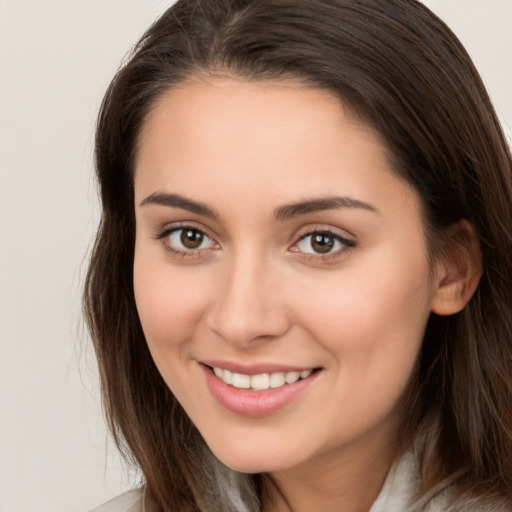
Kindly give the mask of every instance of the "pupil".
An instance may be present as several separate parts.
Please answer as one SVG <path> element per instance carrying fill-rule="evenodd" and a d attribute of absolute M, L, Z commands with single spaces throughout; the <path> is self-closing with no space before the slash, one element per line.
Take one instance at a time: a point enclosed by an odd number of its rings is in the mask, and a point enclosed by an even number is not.
<path fill-rule="evenodd" d="M 180 237 L 182 244 L 186 247 L 190 249 L 194 249 L 199 247 L 203 240 L 203 234 L 195 230 L 183 230 Z"/>
<path fill-rule="evenodd" d="M 334 238 L 326 234 L 317 234 L 312 237 L 312 241 L 311 243 L 314 250 L 319 253 L 325 253 L 330 252 L 334 245 Z"/>

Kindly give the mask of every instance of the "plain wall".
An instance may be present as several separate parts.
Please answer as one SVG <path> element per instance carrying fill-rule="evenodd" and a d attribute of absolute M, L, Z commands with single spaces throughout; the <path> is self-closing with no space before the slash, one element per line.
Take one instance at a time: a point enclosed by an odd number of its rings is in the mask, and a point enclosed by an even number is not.
<path fill-rule="evenodd" d="M 169 1 L 142 0 L 0 0 L 0 405 L 0 512 L 78 512 L 105 500 L 131 484 L 134 477 L 121 470 L 116 451 L 106 444 L 106 434 L 101 413 L 96 367 L 80 318 L 80 294 L 85 266 L 84 262 L 98 218 L 96 188 L 93 177 L 92 148 L 95 118 L 103 93 L 124 55 Z"/>
<path fill-rule="evenodd" d="M 169 1 L 147 0 L 0 0 L 0 483 L 0 512 L 80 512 L 135 484 L 137 476 L 123 470 L 114 449 L 108 445 L 101 410 L 95 363 L 80 318 L 80 294 L 85 266 L 84 262 L 98 218 L 96 188 L 92 174 L 92 144 L 95 118 L 103 92 L 126 52 Z M 510 135 L 512 123 L 512 56 L 512 0 L 431 0 L 427 2 L 452 27 L 469 50 L 483 76 Z"/>

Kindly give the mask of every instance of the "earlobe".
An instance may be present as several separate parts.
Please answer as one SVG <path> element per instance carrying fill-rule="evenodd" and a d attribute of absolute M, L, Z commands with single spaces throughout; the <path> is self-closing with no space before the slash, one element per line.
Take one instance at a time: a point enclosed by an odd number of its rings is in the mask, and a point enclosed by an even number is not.
<path fill-rule="evenodd" d="M 482 275 L 482 257 L 478 234 L 470 222 L 466 220 L 462 220 L 451 226 L 449 234 L 449 245 L 444 251 L 436 265 L 435 288 L 433 295 L 431 308 L 434 313 L 444 316 L 450 315 L 460 312 L 466 305 L 474 294 Z"/>

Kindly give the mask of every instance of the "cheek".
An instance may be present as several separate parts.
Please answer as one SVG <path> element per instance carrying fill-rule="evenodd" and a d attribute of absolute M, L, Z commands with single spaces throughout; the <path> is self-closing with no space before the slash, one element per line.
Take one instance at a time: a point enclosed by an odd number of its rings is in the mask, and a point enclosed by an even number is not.
<path fill-rule="evenodd" d="M 383 267 L 366 267 L 361 270 L 352 269 L 334 275 L 326 282 L 318 283 L 314 294 L 308 294 L 308 300 L 302 302 L 300 316 L 308 319 L 307 329 L 334 357 L 335 365 L 341 370 L 337 374 L 350 389 L 357 385 L 361 391 L 366 389 L 370 394 L 386 393 L 385 386 L 394 398 L 407 383 L 421 345 L 426 324 L 430 314 L 431 287 L 429 283 L 428 265 L 421 259 L 411 258 L 405 262 L 397 258 L 394 265 Z"/>
<path fill-rule="evenodd" d="M 193 275 L 179 268 L 179 272 L 166 262 L 147 258 L 143 251 L 136 251 L 134 265 L 134 291 L 137 308 L 142 326 L 149 346 L 154 356 L 159 352 L 171 350 L 192 338 L 196 327 L 204 309 L 207 295 L 205 287 L 208 281 L 200 278 L 197 274 Z"/>
<path fill-rule="evenodd" d="M 358 346 L 372 346 L 380 339 L 399 332 L 419 333 L 423 331 L 425 321 L 430 311 L 430 298 L 428 278 L 411 274 L 411 278 L 398 281 L 390 275 L 370 276 L 366 273 L 359 275 L 353 273 L 345 279 L 341 275 L 338 281 L 334 279 L 323 287 L 317 286 L 317 292 L 308 294 L 308 299 L 302 301 L 303 318 L 309 317 L 319 329 L 338 337 L 358 337 Z M 372 332 L 380 332 L 380 337 L 368 336 Z"/>
<path fill-rule="evenodd" d="M 416 363 L 426 323 L 429 316 L 428 283 L 417 276 L 411 281 L 407 280 L 397 283 L 393 275 L 379 273 L 371 277 L 366 273 L 359 276 L 355 274 L 337 287 L 335 281 L 330 288 L 324 287 L 323 293 L 315 294 L 304 308 L 310 320 L 308 330 L 330 355 L 329 364 L 331 378 L 332 402 L 344 405 L 339 409 L 333 408 L 332 426 L 343 425 L 343 436 L 366 430 L 372 425 L 378 424 L 393 415 L 407 386 Z M 325 413 L 320 407 L 311 413 L 321 418 Z"/>

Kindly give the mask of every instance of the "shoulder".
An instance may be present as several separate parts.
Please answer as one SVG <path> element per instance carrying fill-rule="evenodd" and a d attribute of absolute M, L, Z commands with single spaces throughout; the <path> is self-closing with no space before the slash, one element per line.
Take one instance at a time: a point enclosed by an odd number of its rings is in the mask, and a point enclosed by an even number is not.
<path fill-rule="evenodd" d="M 453 488 L 448 489 L 432 499 L 424 509 L 424 512 L 510 512 L 511 509 L 509 500 L 500 498 L 492 495 L 488 496 L 469 496 L 462 493 L 456 493 Z"/>
<path fill-rule="evenodd" d="M 370 512 L 511 512 L 509 501 L 493 495 L 489 496 L 470 496 L 461 492 L 453 481 L 458 474 L 453 475 L 440 483 L 421 496 L 417 495 L 419 480 L 419 465 L 412 452 L 408 452 L 396 461 L 389 473 L 382 489 Z"/>
<path fill-rule="evenodd" d="M 388 475 L 379 495 L 369 512 L 396 512 L 410 510 L 410 506 L 416 491 L 418 483 L 418 468 L 416 460 L 410 452 L 405 454 L 395 462 Z"/>
<path fill-rule="evenodd" d="M 143 512 L 143 493 L 141 489 L 134 489 L 118 496 L 104 504 L 88 511 L 89 512 Z"/>

